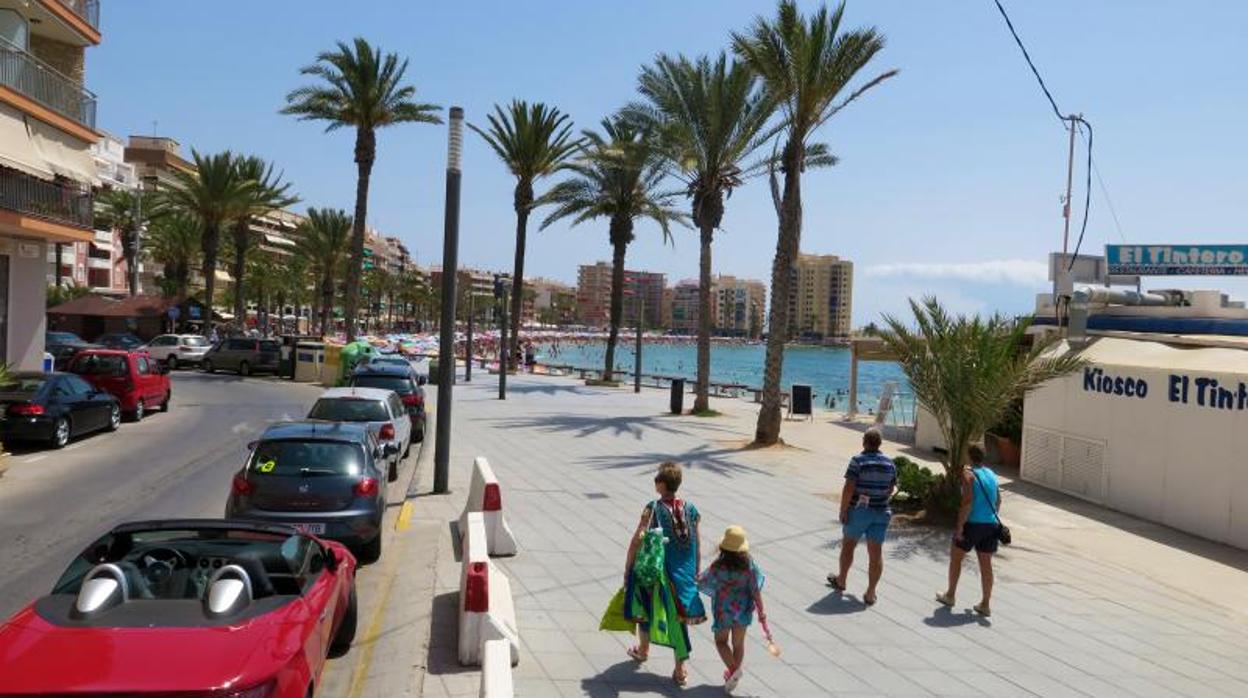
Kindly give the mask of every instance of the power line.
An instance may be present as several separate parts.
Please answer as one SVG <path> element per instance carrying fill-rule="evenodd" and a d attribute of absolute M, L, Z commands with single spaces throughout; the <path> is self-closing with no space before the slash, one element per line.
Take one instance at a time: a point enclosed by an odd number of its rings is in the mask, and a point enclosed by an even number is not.
<path fill-rule="evenodd" d="M 1063 116 L 1053 97 L 1036 67 L 1004 8 L 999 0 L 994 0 L 997 8 L 1004 19 L 1013 37 L 1051 106 L 1057 118 L 1061 121 L 1065 122 L 1068 117 Z"/>
<path fill-rule="evenodd" d="M 1092 159 L 1092 166 L 1099 188 L 1110 212 L 1118 236 L 1123 243 L 1127 242 L 1119 219 L 1105 183 L 1100 172 L 1095 159 Z M 1080 132 L 1081 137 L 1084 137 L 1086 142 L 1086 137 Z"/>

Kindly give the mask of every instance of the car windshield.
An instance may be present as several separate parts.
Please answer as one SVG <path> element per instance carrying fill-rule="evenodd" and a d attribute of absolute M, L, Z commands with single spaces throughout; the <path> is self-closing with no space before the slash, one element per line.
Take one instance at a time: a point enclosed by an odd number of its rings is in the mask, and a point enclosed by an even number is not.
<path fill-rule="evenodd" d="M 259 442 L 254 450 L 248 466 L 249 472 L 261 476 L 275 476 L 360 475 L 364 466 L 364 455 L 361 446 L 357 443 L 321 440 L 271 440 Z"/>
<path fill-rule="evenodd" d="M 197 347 L 208 346 L 209 342 L 205 337 L 199 336 L 187 336 L 182 338 L 181 342 L 183 345 Z"/>
<path fill-rule="evenodd" d="M 405 377 L 385 375 L 357 375 L 352 378 L 352 387 L 380 388 L 393 391 L 402 396 L 412 392 L 411 380 Z"/>
<path fill-rule="evenodd" d="M 308 415 L 309 419 L 314 419 L 343 422 L 363 422 L 388 421 L 389 417 L 383 402 L 377 400 L 357 398 L 322 398 L 317 401 Z"/>
<path fill-rule="evenodd" d="M 50 332 L 46 334 L 45 341 L 48 343 L 85 343 L 81 338 L 74 333 L 70 332 L 61 332 Z"/>
<path fill-rule="evenodd" d="M 118 355 L 100 354 L 91 354 L 84 356 L 80 356 L 74 360 L 71 372 L 82 375 L 111 376 L 123 376 L 128 373 L 126 357 Z"/>
<path fill-rule="evenodd" d="M 376 356 L 369 363 L 393 364 L 396 365 L 410 366 L 410 362 L 406 358 L 399 356 Z"/>

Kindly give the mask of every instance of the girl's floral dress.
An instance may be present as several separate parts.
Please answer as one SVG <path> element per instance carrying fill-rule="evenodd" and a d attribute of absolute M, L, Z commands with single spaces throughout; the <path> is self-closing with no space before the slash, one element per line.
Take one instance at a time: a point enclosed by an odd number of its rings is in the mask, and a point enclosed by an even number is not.
<path fill-rule="evenodd" d="M 699 589 L 710 597 L 711 603 L 712 628 L 715 633 L 733 627 L 748 627 L 752 622 L 755 605 L 754 598 L 756 593 L 761 592 L 765 577 L 751 558 L 748 570 L 733 570 L 722 566 L 717 562 L 711 565 L 699 579 Z"/>

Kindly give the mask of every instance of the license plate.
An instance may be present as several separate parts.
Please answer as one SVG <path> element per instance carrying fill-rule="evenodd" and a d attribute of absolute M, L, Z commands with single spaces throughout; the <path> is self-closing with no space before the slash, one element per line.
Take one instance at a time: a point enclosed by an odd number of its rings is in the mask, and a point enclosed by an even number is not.
<path fill-rule="evenodd" d="M 323 535 L 325 532 L 325 523 L 296 523 L 291 525 L 298 531 L 305 534 L 318 535 Z"/>

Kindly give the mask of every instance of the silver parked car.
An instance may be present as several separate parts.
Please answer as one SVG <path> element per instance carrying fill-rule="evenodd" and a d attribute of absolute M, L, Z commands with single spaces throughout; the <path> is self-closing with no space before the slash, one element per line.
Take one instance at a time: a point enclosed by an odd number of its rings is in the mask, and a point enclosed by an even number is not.
<path fill-rule="evenodd" d="M 184 364 L 200 364 L 211 347 L 209 340 L 201 335 L 178 334 L 167 334 L 155 337 L 142 348 L 147 350 L 152 359 L 161 362 L 171 370 L 175 369 Z"/>
<path fill-rule="evenodd" d="M 396 480 L 399 461 L 408 454 L 412 441 L 412 425 L 405 406 L 396 392 L 387 389 L 360 387 L 330 388 L 323 392 L 307 415 L 307 419 L 340 422 L 365 423 L 376 438 L 383 444 L 394 444 L 396 448 L 388 466 L 388 481 Z"/>
<path fill-rule="evenodd" d="M 384 465 L 398 447 L 380 443 L 366 424 L 307 422 L 278 423 L 267 428 L 259 440 L 250 445 L 250 452 L 243 468 L 234 476 L 225 510 L 225 518 L 254 520 L 290 525 L 302 532 L 337 541 L 354 548 L 361 561 L 372 562 L 380 556 L 382 543 L 381 526 L 386 504 Z"/>

